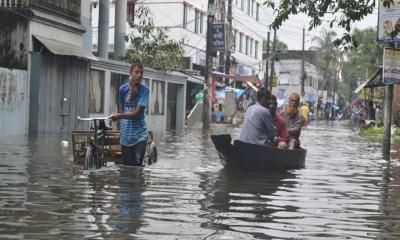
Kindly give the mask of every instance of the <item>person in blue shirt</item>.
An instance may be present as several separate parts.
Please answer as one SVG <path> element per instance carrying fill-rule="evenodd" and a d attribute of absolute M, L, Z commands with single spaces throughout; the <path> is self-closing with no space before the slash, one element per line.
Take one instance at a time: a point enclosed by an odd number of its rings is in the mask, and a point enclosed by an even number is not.
<path fill-rule="evenodd" d="M 113 113 L 112 118 L 115 121 L 120 120 L 120 143 L 122 152 L 123 164 L 131 166 L 144 166 L 143 162 L 147 140 L 148 140 L 148 131 L 145 119 L 145 110 L 148 106 L 149 89 L 145 86 L 141 84 L 144 67 L 140 64 L 135 63 L 131 65 L 130 74 L 130 82 L 127 83 L 121 86 L 119 90 L 119 101 L 121 105 L 122 113 Z"/>

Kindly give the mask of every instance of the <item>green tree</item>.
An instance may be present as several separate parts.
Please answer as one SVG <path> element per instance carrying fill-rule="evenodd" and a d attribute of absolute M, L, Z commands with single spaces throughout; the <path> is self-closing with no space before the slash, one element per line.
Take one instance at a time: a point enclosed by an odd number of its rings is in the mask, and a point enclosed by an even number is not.
<path fill-rule="evenodd" d="M 282 41 L 280 41 L 277 37 L 276 42 L 276 46 L 275 44 L 276 50 L 276 51 L 283 50 L 288 50 L 288 47 L 286 43 Z M 266 40 L 263 40 L 263 52 L 267 52 L 267 47 L 268 45 Z M 272 52 L 273 46 L 273 41 L 270 41 L 270 47 L 269 45 L 270 52 Z"/>
<path fill-rule="evenodd" d="M 323 80 L 322 85 L 322 89 L 327 91 L 328 96 L 333 96 L 332 92 L 334 91 L 334 84 L 337 79 L 338 63 L 337 65 L 338 49 L 334 44 L 334 40 L 337 35 L 334 31 L 329 31 L 324 29 L 320 37 L 313 37 L 311 40 L 317 44 L 313 49 L 318 51 L 318 60 L 319 66 L 318 66 L 322 73 Z"/>
<path fill-rule="evenodd" d="M 365 81 L 377 72 L 382 64 L 383 54 L 383 49 L 376 39 L 377 33 L 375 28 L 368 28 L 362 30 L 356 29 L 352 32 L 353 46 L 345 54 L 346 61 L 343 65 L 341 73 L 342 81 L 340 84 L 338 92 L 340 98 L 342 102 L 349 101 L 355 97 L 355 93 L 353 92 L 357 87 L 357 85 Z"/>
<path fill-rule="evenodd" d="M 275 10 L 276 16 L 271 25 L 273 29 L 277 29 L 288 19 L 290 15 L 295 15 L 301 13 L 305 14 L 311 18 L 309 25 L 309 29 L 317 27 L 322 24 L 324 16 L 328 14 L 333 17 L 330 21 L 330 27 L 337 26 L 342 28 L 348 31 L 335 43 L 337 44 L 345 42 L 352 42 L 351 31 L 351 27 L 353 23 L 362 19 L 366 16 L 372 13 L 376 5 L 376 0 L 367 0 L 363 1 L 355 0 L 320 0 L 316 1 L 312 0 L 280 0 L 278 5 L 276 4 L 277 0 L 264 0 L 264 3 Z M 393 2 L 393 0 L 382 0 L 385 7 L 389 7 Z M 398 29 L 395 29 L 391 36 L 396 36 Z"/>
<path fill-rule="evenodd" d="M 184 50 L 183 52 L 182 42 L 169 39 L 167 34 L 168 32 L 167 28 L 156 27 L 151 14 L 150 9 L 141 5 L 135 10 L 136 22 L 130 22 L 130 26 L 135 30 L 127 39 L 131 46 L 127 50 L 124 58 L 130 62 L 140 62 L 146 65 L 150 65 L 154 68 L 162 70 L 167 70 L 176 69 L 179 65 L 180 60 L 183 56 Z"/>

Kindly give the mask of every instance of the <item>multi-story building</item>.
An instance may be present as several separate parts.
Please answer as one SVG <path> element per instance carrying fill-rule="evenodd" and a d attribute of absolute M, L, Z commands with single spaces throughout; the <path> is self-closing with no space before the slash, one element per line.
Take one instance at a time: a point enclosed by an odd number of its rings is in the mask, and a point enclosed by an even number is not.
<path fill-rule="evenodd" d="M 133 11 L 138 4 L 143 4 L 150 8 L 153 15 L 153 19 L 156 26 L 169 28 L 169 37 L 178 41 L 182 40 L 184 45 L 185 55 L 190 62 L 187 67 L 199 69 L 205 66 L 206 54 L 207 11 L 208 5 L 208 0 L 148 0 L 135 3 L 137 1 L 128 1 L 128 18 L 134 18 Z M 265 11 L 261 0 L 232 0 L 233 34 L 232 58 L 236 64 L 235 73 L 243 75 L 252 75 L 259 74 L 263 77 L 262 70 L 262 46 L 263 40 L 267 35 L 267 25 L 265 22 Z M 110 26 L 109 43 L 111 52 L 113 48 L 114 15 L 115 1 L 112 1 L 110 8 Z M 92 21 L 94 32 L 94 40 L 97 40 L 98 8 L 93 8 Z M 93 41 L 95 51 L 97 41 Z M 95 5 L 98 0 L 91 0 Z M 220 22 L 217 15 L 216 22 Z M 227 0 L 225 5 L 227 13 Z M 128 27 L 128 33 L 131 32 Z"/>
<path fill-rule="evenodd" d="M 290 93 L 295 92 L 299 93 L 301 96 L 302 76 L 302 57 L 303 59 L 302 51 L 296 50 L 288 50 L 290 51 L 281 52 L 275 55 L 274 71 L 277 78 L 277 85 L 273 89 L 273 93 L 277 95 L 278 98 L 287 99 Z M 305 54 L 304 70 L 306 77 L 304 83 L 304 96 L 302 96 L 300 100 L 310 103 L 310 105 L 316 104 L 319 96 L 323 96 L 323 91 L 318 91 L 321 79 L 322 79 L 317 67 L 317 53 L 314 51 L 306 51 Z"/>

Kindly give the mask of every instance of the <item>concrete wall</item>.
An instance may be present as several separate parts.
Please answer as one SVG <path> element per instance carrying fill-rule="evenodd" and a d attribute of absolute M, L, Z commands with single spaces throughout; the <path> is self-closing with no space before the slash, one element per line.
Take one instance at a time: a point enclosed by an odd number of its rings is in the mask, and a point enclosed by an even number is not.
<path fill-rule="evenodd" d="M 28 120 L 29 96 L 28 75 L 26 70 L 15 70 L 0 67 L 0 135 L 4 136 L 15 135 L 23 135 L 27 134 L 28 128 Z"/>
<path fill-rule="evenodd" d="M 0 67 L 3 67 L 15 69 L 22 69 L 27 70 L 28 66 L 28 60 L 29 38 L 29 26 L 26 20 L 27 19 L 19 18 L 10 12 L 1 12 L 0 17 Z"/>

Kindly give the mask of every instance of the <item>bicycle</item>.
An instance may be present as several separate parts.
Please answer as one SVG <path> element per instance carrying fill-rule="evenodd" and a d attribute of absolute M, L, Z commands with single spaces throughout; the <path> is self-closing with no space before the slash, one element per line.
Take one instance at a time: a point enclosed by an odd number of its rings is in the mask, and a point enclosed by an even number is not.
<path fill-rule="evenodd" d="M 111 116 L 104 117 L 90 118 L 83 118 L 78 116 L 78 119 L 82 121 L 92 121 L 90 128 L 89 135 L 89 141 L 86 146 L 81 144 L 80 151 L 84 150 L 85 159 L 84 160 L 84 170 L 92 169 L 94 167 L 97 169 L 102 167 L 106 165 L 106 154 L 112 155 L 113 152 L 111 148 L 110 141 L 113 142 L 113 138 L 115 141 L 115 133 L 118 133 L 118 139 L 120 134 L 117 132 L 111 132 L 112 128 L 105 124 L 105 120 L 111 119 Z M 147 164 L 150 165 L 157 161 L 158 156 L 156 144 L 154 139 L 154 135 L 152 131 L 148 131 L 148 140 L 146 146 Z M 74 153 L 74 157 L 78 158 Z"/>
<path fill-rule="evenodd" d="M 105 149 L 107 145 L 109 147 L 107 140 L 108 140 L 108 133 L 112 128 L 106 125 L 105 120 L 111 119 L 111 116 L 104 117 L 90 118 L 83 118 L 78 115 L 78 119 L 82 121 L 92 121 L 90 128 L 92 135 L 90 138 L 88 147 L 86 145 L 86 150 L 84 164 L 84 170 L 92 169 L 94 167 L 98 169 L 106 165 L 105 156 Z M 107 150 L 111 153 L 111 148 Z"/>

